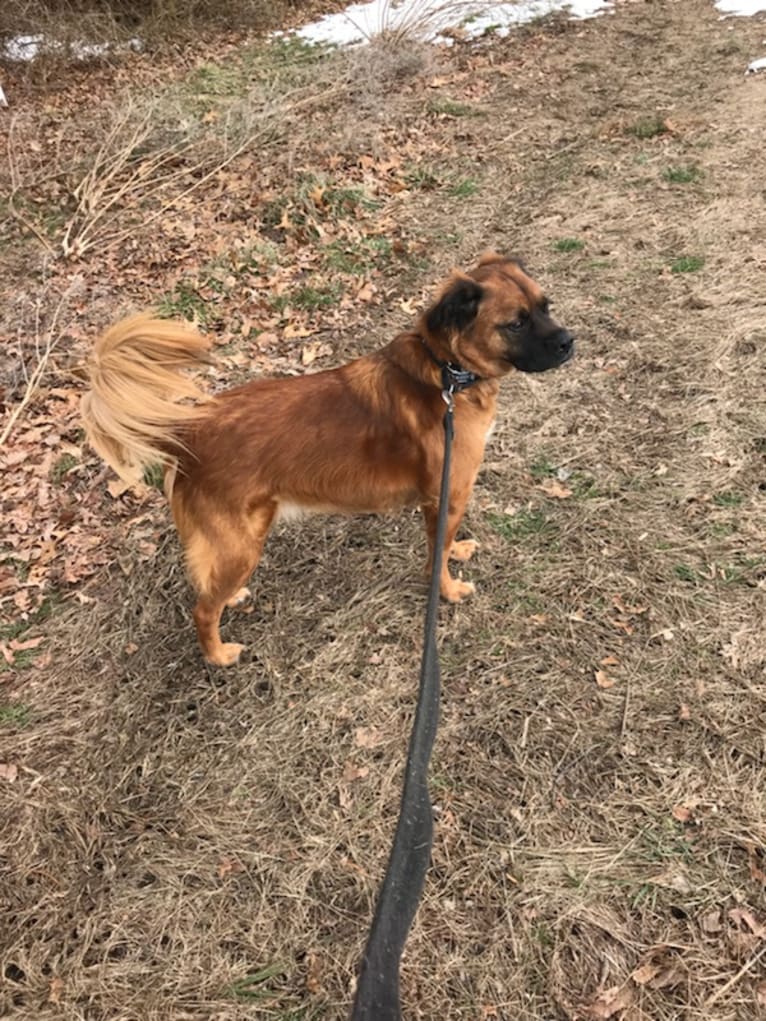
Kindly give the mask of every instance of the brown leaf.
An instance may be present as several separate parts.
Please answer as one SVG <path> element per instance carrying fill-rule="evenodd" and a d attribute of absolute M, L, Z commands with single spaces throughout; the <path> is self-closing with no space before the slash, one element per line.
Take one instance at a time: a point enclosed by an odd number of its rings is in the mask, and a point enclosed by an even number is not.
<path fill-rule="evenodd" d="M 43 640 L 43 636 L 39 636 L 39 637 L 21 641 L 14 639 L 8 643 L 10 648 L 15 652 L 22 651 L 35 648 L 41 644 Z"/>
<path fill-rule="evenodd" d="M 647 612 L 649 606 L 641 605 L 634 605 L 636 606 L 626 605 L 625 603 L 620 595 L 613 596 L 613 603 L 620 613 L 629 616 L 641 615 Z"/>
<path fill-rule="evenodd" d="M 6 780 L 10 783 L 13 783 L 16 779 L 18 775 L 18 769 L 16 765 L 12 763 L 0 763 L 0 780 Z"/>
<path fill-rule="evenodd" d="M 700 920 L 700 925 L 703 931 L 707 934 L 713 935 L 719 933 L 723 930 L 723 923 L 721 909 L 715 909 L 705 914 Z"/>
<path fill-rule="evenodd" d="M 343 768 L 342 779 L 346 784 L 366 777 L 369 773 L 369 767 L 365 766 L 358 766 L 349 758 L 345 763 Z"/>
<path fill-rule="evenodd" d="M 759 855 L 754 844 L 748 841 L 745 845 L 747 850 L 750 875 L 753 880 L 766 885 L 766 872 L 760 867 L 762 859 L 763 852 Z"/>
<path fill-rule="evenodd" d="M 759 922 L 748 908 L 733 908 L 728 913 L 729 917 L 734 923 L 749 931 L 759 939 L 766 939 L 766 926 Z"/>
<path fill-rule="evenodd" d="M 589 1004 L 583 1005 L 582 1011 L 584 1017 L 600 1021 L 605 1021 L 631 1006 L 635 1001 L 635 987 L 627 983 L 622 985 L 609 988 L 601 993 Z"/>
<path fill-rule="evenodd" d="M 288 324 L 285 328 L 283 332 L 285 339 L 293 339 L 306 337 L 311 335 L 314 331 L 306 327 L 290 324 Z"/>
<path fill-rule="evenodd" d="M 612 655 L 609 655 L 600 660 L 600 666 L 620 666 L 620 660 L 616 657 Z"/>
<path fill-rule="evenodd" d="M 766 981 L 760 983 L 756 988 L 756 1001 L 759 1005 L 766 1006 Z"/>
<path fill-rule="evenodd" d="M 309 993 L 316 994 L 322 992 L 321 975 L 321 960 L 318 954 L 311 950 L 306 957 L 307 968 L 306 983 L 306 988 Z"/>
<path fill-rule="evenodd" d="M 5 643 L 0 642 L 0 655 L 2 655 L 5 661 L 8 665 L 12 665 L 14 661 L 14 654 L 8 647 Z"/>
<path fill-rule="evenodd" d="M 646 985 L 657 975 L 661 968 L 661 963 L 655 959 L 651 959 L 636 969 L 630 974 L 633 981 L 640 985 Z"/>
<path fill-rule="evenodd" d="M 221 879 L 225 878 L 229 875 L 239 874 L 245 871 L 245 866 L 238 860 L 234 858 L 224 858 L 220 863 L 218 869 L 218 874 Z"/>
<path fill-rule="evenodd" d="M 129 642 L 125 647 L 124 652 L 125 650 L 126 655 L 130 656 L 134 654 L 138 651 L 139 647 L 135 642 Z"/>
<path fill-rule="evenodd" d="M 565 499 L 572 496 L 572 490 L 564 485 L 558 480 L 554 478 L 549 478 L 544 480 L 541 484 L 536 487 L 544 493 L 548 497 L 556 499 Z"/>
<path fill-rule="evenodd" d="M 64 983 L 62 979 L 58 977 L 51 978 L 49 988 L 48 1003 L 59 1004 L 61 1000 L 61 996 L 64 989 Z"/>
<path fill-rule="evenodd" d="M 682 703 L 679 708 L 678 715 L 678 719 L 682 721 L 686 721 L 690 719 L 691 715 L 690 710 L 688 704 Z"/>
<path fill-rule="evenodd" d="M 693 813 L 689 807 L 685 805 L 677 805 L 672 810 L 673 817 L 678 821 L 682 823 L 687 823 L 692 819 Z"/>
<path fill-rule="evenodd" d="M 604 670 L 597 670 L 595 673 L 595 679 L 598 686 L 603 689 L 609 689 L 615 685 L 616 681 L 608 676 Z"/>
<path fill-rule="evenodd" d="M 355 744 L 361 748 L 373 748 L 380 744 L 383 738 L 380 732 L 374 728 L 360 727 L 355 729 Z"/>

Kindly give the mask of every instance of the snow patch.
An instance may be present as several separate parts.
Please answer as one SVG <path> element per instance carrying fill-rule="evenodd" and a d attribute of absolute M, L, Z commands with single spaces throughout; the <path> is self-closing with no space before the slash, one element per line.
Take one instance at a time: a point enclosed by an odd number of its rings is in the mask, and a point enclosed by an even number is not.
<path fill-rule="evenodd" d="M 7 59 L 16 62 L 31 62 L 39 55 L 47 53 L 66 53 L 77 60 L 89 60 L 107 56 L 111 53 L 127 50 L 141 51 L 143 47 L 141 40 L 134 38 L 123 44 L 74 42 L 68 45 L 56 40 L 48 39 L 42 35 L 19 35 L 7 41 L 1 54 Z"/>
<path fill-rule="evenodd" d="M 361 43 L 384 31 L 404 31 L 424 41 L 453 42 L 445 33 L 456 30 L 467 38 L 477 38 L 491 31 L 504 37 L 513 28 L 559 11 L 564 12 L 572 19 L 590 18 L 612 10 L 612 0 L 523 0 L 517 3 L 494 2 L 486 0 L 401 0 L 369 0 L 368 3 L 353 3 L 343 11 L 328 15 L 289 34 L 307 42 L 341 46 Z"/>
<path fill-rule="evenodd" d="M 766 0 L 716 0 L 715 6 L 723 15 L 751 16 L 762 12 L 766 12 Z"/>

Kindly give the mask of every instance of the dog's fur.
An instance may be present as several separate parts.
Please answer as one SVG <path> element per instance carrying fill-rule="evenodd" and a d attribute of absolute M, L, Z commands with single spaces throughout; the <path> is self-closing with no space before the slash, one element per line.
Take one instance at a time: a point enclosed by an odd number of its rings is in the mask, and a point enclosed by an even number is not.
<path fill-rule="evenodd" d="M 193 612 L 200 644 L 207 662 L 227 666 L 237 660 L 243 646 L 220 642 L 219 625 L 222 609 L 248 593 L 242 587 L 257 564 L 270 526 L 277 517 L 299 511 L 340 512 L 383 512 L 414 504 L 422 507 L 429 544 L 429 568 L 433 559 L 443 447 L 441 373 L 435 359 L 456 363 L 480 377 L 480 381 L 455 396 L 455 427 L 446 546 L 441 552 L 440 585 L 443 598 L 456 603 L 474 587 L 449 575 L 448 557 L 467 561 L 477 544 L 454 540 L 483 457 L 485 441 L 494 421 L 499 379 L 514 369 L 534 373 L 562 364 L 573 352 L 573 337 L 550 318 L 547 299 L 519 262 L 490 252 L 470 274 L 454 273 L 412 331 L 401 334 L 380 350 L 335 369 L 299 377 L 257 380 L 207 399 L 178 371 L 203 359 L 208 342 L 190 327 L 139 315 L 113 326 L 96 344 L 90 368 L 91 391 L 83 398 L 82 414 L 90 443 L 123 478 L 134 482 L 151 463 L 164 463 L 166 489 L 191 576 L 200 596 Z M 197 399 L 194 405 L 176 403 L 188 396 Z"/>

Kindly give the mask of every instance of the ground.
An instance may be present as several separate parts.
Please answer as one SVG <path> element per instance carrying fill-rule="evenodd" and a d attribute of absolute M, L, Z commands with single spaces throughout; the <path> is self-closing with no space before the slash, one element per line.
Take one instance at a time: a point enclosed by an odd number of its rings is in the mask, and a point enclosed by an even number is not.
<path fill-rule="evenodd" d="M 752 1019 L 766 1012 L 766 638 L 766 335 L 763 140 L 766 135 L 766 78 L 742 73 L 763 51 L 765 17 L 721 20 L 707 0 L 618 4 L 612 15 L 582 23 L 540 22 L 514 35 L 432 52 L 407 43 L 321 57 L 289 44 L 268 55 L 258 41 L 214 38 L 201 46 L 28 80 L 3 78 L 13 106 L 0 124 L 8 136 L 1 283 L 4 304 L 2 654 L 0 680 L 0 820 L 4 869 L 0 918 L 0 1015 L 49 1021 L 345 1018 L 395 820 L 421 646 L 424 542 L 418 517 L 317 519 L 276 529 L 253 583 L 254 602 L 226 616 L 224 638 L 248 643 L 245 661 L 233 671 L 205 669 L 193 640 L 190 592 L 164 502 L 154 487 L 126 492 L 85 445 L 77 417 L 82 363 L 94 335 L 120 314 L 151 304 L 199 320 L 217 339 L 211 387 L 263 372 L 309 372 L 370 350 L 407 325 L 441 275 L 489 247 L 521 254 L 579 340 L 577 360 L 556 373 L 507 380 L 501 413 L 463 530 L 482 546 L 462 575 L 478 585 L 473 601 L 440 612 L 444 710 L 430 773 L 437 821 L 432 867 L 401 966 L 407 1019 Z"/>

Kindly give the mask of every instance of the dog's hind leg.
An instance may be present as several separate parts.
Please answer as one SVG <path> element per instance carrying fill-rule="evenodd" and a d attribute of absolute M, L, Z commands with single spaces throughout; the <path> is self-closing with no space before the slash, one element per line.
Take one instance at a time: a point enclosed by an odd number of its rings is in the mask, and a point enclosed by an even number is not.
<path fill-rule="evenodd" d="M 218 521 L 214 532 L 198 530 L 185 537 L 186 553 L 190 574 L 199 592 L 199 597 L 193 613 L 199 643 L 206 661 L 215 665 L 226 666 L 236 663 L 244 647 L 237 643 L 222 643 L 220 635 L 220 619 L 224 606 L 232 604 L 247 579 L 257 566 L 276 508 L 270 504 L 259 507 L 247 520 Z"/>

